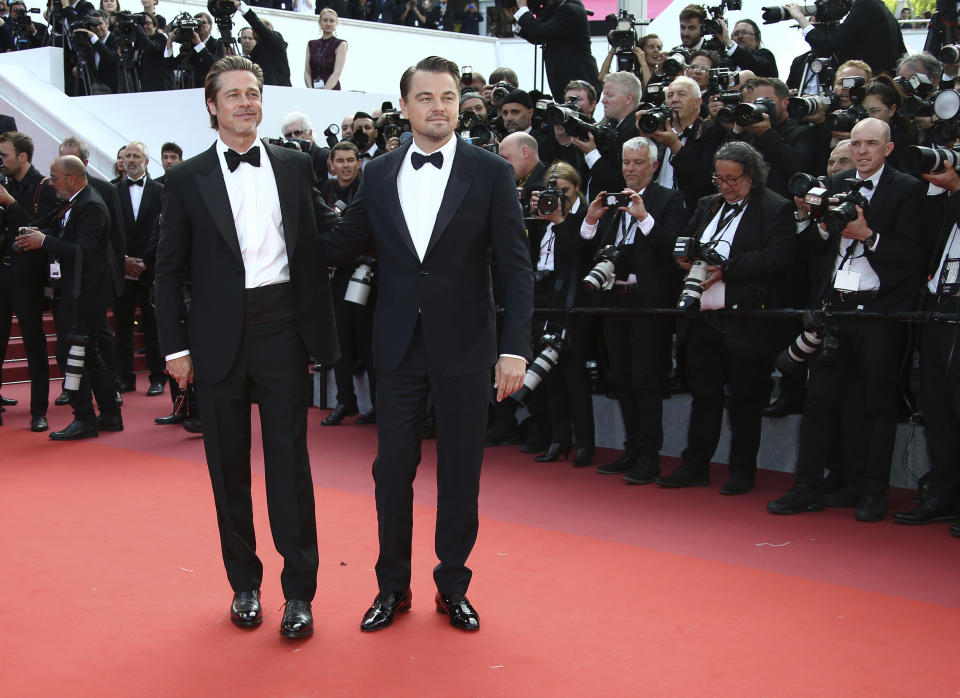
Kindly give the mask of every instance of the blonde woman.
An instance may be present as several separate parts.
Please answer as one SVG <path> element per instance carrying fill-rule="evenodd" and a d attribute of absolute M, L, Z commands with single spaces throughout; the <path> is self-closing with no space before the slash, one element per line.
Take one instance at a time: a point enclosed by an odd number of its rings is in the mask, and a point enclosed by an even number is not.
<path fill-rule="evenodd" d="M 347 51 L 347 42 L 334 36 L 338 22 L 338 14 L 330 8 L 324 8 L 319 15 L 319 22 L 322 38 L 308 42 L 306 56 L 304 78 L 306 86 L 321 89 L 341 90 L 340 78 L 345 62 Z"/>

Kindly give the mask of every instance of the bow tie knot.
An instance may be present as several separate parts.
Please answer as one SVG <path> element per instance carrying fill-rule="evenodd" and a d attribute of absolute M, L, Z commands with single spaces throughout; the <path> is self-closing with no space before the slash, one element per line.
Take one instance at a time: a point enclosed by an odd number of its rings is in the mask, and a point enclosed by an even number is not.
<path fill-rule="evenodd" d="M 425 163 L 429 163 L 433 165 L 438 169 L 442 169 L 443 159 L 443 154 L 439 150 L 429 155 L 425 155 L 414 151 L 411 155 L 411 164 L 415 170 L 419 170 Z"/>
<path fill-rule="evenodd" d="M 869 179 L 858 179 L 861 188 L 870 189 L 872 190 L 874 187 L 874 182 Z"/>
<path fill-rule="evenodd" d="M 259 146 L 254 146 L 243 154 L 241 154 L 230 148 L 224 154 L 227 165 L 230 172 L 234 172 L 240 165 L 243 161 L 255 167 L 259 167 L 261 162 Z"/>
<path fill-rule="evenodd" d="M 136 179 L 128 178 L 127 181 L 130 186 L 138 186 L 143 187 L 144 185 L 145 177 L 141 177 L 140 179 Z"/>

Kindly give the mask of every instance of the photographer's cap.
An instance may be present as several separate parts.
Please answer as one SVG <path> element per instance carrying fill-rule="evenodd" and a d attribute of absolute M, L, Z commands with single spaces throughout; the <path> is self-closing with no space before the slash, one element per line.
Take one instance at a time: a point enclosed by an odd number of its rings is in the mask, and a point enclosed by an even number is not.
<path fill-rule="evenodd" d="M 532 99 L 527 92 L 518 88 L 511 91 L 506 95 L 502 101 L 502 104 L 515 103 L 519 104 L 527 108 L 532 109 L 534 106 Z"/>

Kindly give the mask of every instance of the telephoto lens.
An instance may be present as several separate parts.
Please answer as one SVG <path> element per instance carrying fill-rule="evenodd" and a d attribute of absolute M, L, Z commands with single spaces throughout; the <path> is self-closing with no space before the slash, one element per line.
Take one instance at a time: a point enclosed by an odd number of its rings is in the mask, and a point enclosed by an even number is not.
<path fill-rule="evenodd" d="M 524 406 L 531 394 L 541 383 L 546 376 L 559 362 L 561 354 L 567 347 L 569 343 L 566 330 L 557 326 L 546 323 L 542 334 L 536 343 L 543 347 L 525 372 L 523 385 L 510 397 Z"/>
<path fill-rule="evenodd" d="M 683 287 L 677 303 L 677 308 L 691 315 L 694 315 L 699 312 L 701 299 L 704 290 L 702 284 L 708 276 L 707 263 L 701 260 L 693 261 L 693 263 L 690 270 L 684 280 Z"/>
<path fill-rule="evenodd" d="M 64 390 L 74 391 L 78 390 L 82 378 L 85 361 L 86 342 L 78 337 L 72 337 L 68 353 L 66 365 L 64 372 L 64 381 L 63 386 Z"/>
<path fill-rule="evenodd" d="M 366 305 L 373 286 L 375 260 L 370 257 L 361 257 L 358 265 L 350 279 L 345 294 L 345 300 L 360 305 Z"/>

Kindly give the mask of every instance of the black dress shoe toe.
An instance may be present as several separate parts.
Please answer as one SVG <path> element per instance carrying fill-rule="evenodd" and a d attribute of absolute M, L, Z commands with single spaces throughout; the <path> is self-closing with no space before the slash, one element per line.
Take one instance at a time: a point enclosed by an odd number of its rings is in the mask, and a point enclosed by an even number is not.
<path fill-rule="evenodd" d="M 69 404 L 70 400 L 70 394 L 65 390 L 55 399 L 54 404 L 57 406 L 63 406 Z"/>
<path fill-rule="evenodd" d="M 328 416 L 321 421 L 322 426 L 333 426 L 341 424 L 346 417 L 356 415 L 358 414 L 358 409 L 356 405 L 352 406 L 341 405 L 337 405 Z"/>
<path fill-rule="evenodd" d="M 163 394 L 164 390 L 164 383 L 159 381 L 152 382 L 146 393 L 147 396 L 157 396 Z"/>
<path fill-rule="evenodd" d="M 534 460 L 541 463 L 550 462 L 556 462 L 561 456 L 565 459 L 567 458 L 572 447 L 570 444 L 551 443 L 545 453 L 535 457 Z"/>
<path fill-rule="evenodd" d="M 31 424 L 30 428 L 32 432 L 42 432 L 48 430 L 48 424 L 47 419 L 43 416 L 31 417 Z"/>
<path fill-rule="evenodd" d="M 375 409 L 372 409 L 368 412 L 360 415 L 355 421 L 356 424 L 363 425 L 375 425 L 377 422 Z"/>
<path fill-rule="evenodd" d="M 442 594 L 438 592 L 435 598 L 437 613 L 449 615 L 450 624 L 454 627 L 469 631 L 479 630 L 479 618 L 477 613 L 465 596 L 459 593 L 451 594 Z"/>
<path fill-rule="evenodd" d="M 710 478 L 708 473 L 699 474 L 682 466 L 670 475 L 658 477 L 655 482 L 662 487 L 667 488 L 705 487 L 710 485 Z"/>
<path fill-rule="evenodd" d="M 124 430 L 121 414 L 107 415 L 100 414 L 97 418 L 97 423 L 99 431 L 119 432 Z"/>
<path fill-rule="evenodd" d="M 912 525 L 920 525 L 941 522 L 957 521 L 958 517 L 956 507 L 953 503 L 934 497 L 929 496 L 914 509 L 908 512 L 897 512 L 892 515 L 893 520 L 898 523 Z"/>
<path fill-rule="evenodd" d="M 824 507 L 822 495 L 818 492 L 808 487 L 794 487 L 779 498 L 769 502 L 767 506 L 768 512 L 779 515 L 790 515 L 805 512 L 823 511 Z"/>
<path fill-rule="evenodd" d="M 313 634 L 314 630 L 311 603 L 306 601 L 294 600 L 287 600 L 280 628 L 281 634 L 288 638 L 302 638 Z"/>
<path fill-rule="evenodd" d="M 855 518 L 860 521 L 869 522 L 877 522 L 883 520 L 887 511 L 886 491 L 873 491 L 867 490 L 861 496 L 856 505 L 855 512 Z"/>
<path fill-rule="evenodd" d="M 660 476 L 659 457 L 657 454 L 652 456 L 639 458 L 633 467 L 625 473 L 622 479 L 627 483 L 633 485 L 644 485 L 653 483 Z"/>
<path fill-rule="evenodd" d="M 18 404 L 18 400 L 10 398 L 0 396 L 0 405 L 5 406 L 15 406 Z"/>
<path fill-rule="evenodd" d="M 574 467 L 586 467 L 592 464 L 596 448 L 595 446 L 590 446 L 586 447 L 582 447 L 578 449 L 573 459 L 573 463 Z"/>
<path fill-rule="evenodd" d="M 596 472 L 600 474 L 622 474 L 631 470 L 638 461 L 638 456 L 634 454 L 625 453 L 620 458 L 610 463 L 597 467 Z"/>
<path fill-rule="evenodd" d="M 201 419 L 198 417 L 194 417 L 190 416 L 185 419 L 182 424 L 183 429 L 190 433 L 199 434 L 203 434 L 203 427 Z"/>
<path fill-rule="evenodd" d="M 949 532 L 952 536 L 960 538 L 960 523 L 951 525 Z"/>
<path fill-rule="evenodd" d="M 237 592 L 234 595 L 230 611 L 231 620 L 237 627 L 250 628 L 259 626 L 263 619 L 260 601 L 260 590 Z"/>
<path fill-rule="evenodd" d="M 171 425 L 183 423 L 188 417 L 187 413 L 181 412 L 179 413 L 175 412 L 169 415 L 155 418 L 154 422 L 158 425 Z"/>
<path fill-rule="evenodd" d="M 97 437 L 99 433 L 96 422 L 82 422 L 74 419 L 65 429 L 58 431 L 52 432 L 48 435 L 52 440 L 63 441 L 74 440 Z"/>
<path fill-rule="evenodd" d="M 747 493 L 753 490 L 755 483 L 755 474 L 751 472 L 750 473 L 742 472 L 733 472 L 720 490 L 720 494 L 729 496 L 742 495 Z"/>
<path fill-rule="evenodd" d="M 363 632 L 370 632 L 383 629 L 391 625 L 397 612 L 407 612 L 411 609 L 412 595 L 411 590 L 408 588 L 402 591 L 381 591 L 363 617 L 360 628 Z"/>

